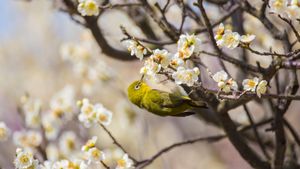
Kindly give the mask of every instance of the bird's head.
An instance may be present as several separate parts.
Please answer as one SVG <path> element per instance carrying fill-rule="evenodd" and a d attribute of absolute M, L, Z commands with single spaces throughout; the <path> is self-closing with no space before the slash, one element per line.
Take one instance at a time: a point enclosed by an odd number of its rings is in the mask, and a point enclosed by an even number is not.
<path fill-rule="evenodd" d="M 149 89 L 150 91 L 150 88 L 146 83 L 141 80 L 137 80 L 139 81 L 134 81 L 128 88 L 128 97 L 130 101 L 134 104 L 138 106 L 140 106 L 141 101 L 144 96 Z"/>

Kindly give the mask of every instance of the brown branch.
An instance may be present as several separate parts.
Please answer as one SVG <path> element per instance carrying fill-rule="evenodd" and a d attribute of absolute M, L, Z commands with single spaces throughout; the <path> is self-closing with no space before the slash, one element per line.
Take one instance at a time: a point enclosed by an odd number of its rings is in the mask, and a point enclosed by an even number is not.
<path fill-rule="evenodd" d="M 223 99 L 236 100 L 246 98 L 257 97 L 256 93 L 248 92 L 246 92 L 246 93 L 242 91 L 232 92 L 227 93 L 221 92 L 218 90 L 213 89 L 205 88 L 206 91 L 210 93 L 217 94 L 219 94 L 219 97 Z M 282 95 L 266 93 L 267 94 L 261 94 L 261 98 L 264 99 L 277 99 L 294 100 L 300 100 L 300 95 Z"/>
<path fill-rule="evenodd" d="M 182 0 L 176 0 L 176 2 L 181 8 L 185 8 L 187 16 L 193 19 L 198 25 L 203 26 L 204 26 L 204 25 L 201 19 L 198 15 L 188 4 L 182 3 L 181 4 Z"/>
<path fill-rule="evenodd" d="M 95 17 L 84 17 L 84 18 L 86 22 L 86 27 L 90 29 L 96 41 L 101 48 L 102 52 L 112 58 L 124 61 L 129 61 L 136 60 L 137 58 L 133 56 L 130 55 L 128 51 L 122 51 L 114 48 L 108 43 L 103 34 L 99 26 L 98 27 L 97 18 Z"/>
<path fill-rule="evenodd" d="M 230 12 L 229 12 L 217 21 L 216 22 L 212 24 L 212 28 L 214 28 L 220 24 L 221 23 L 222 23 L 232 16 L 235 11 L 239 9 L 239 6 L 237 5 L 233 7 L 232 8 Z M 194 30 L 195 34 L 199 34 L 205 32 L 209 31 L 208 30 L 207 28 L 200 28 L 202 29 L 198 29 Z"/>
<path fill-rule="evenodd" d="M 156 14 L 154 10 L 151 6 L 147 1 L 148 0 L 139 0 L 143 5 L 143 7 L 148 14 L 158 25 L 168 37 L 175 41 L 177 41 L 178 37 L 178 35 L 172 26 L 167 22 L 166 23 L 166 19 L 162 18 L 159 18 Z M 161 16 L 165 17 L 164 15 Z"/>
<path fill-rule="evenodd" d="M 107 165 L 101 160 L 102 161 L 100 161 L 104 168 L 109 169 L 111 168 Z"/>
<path fill-rule="evenodd" d="M 274 117 L 275 143 L 275 151 L 273 164 L 275 169 L 282 169 L 284 164 L 284 160 L 286 147 L 286 142 L 284 129 L 283 124 L 283 115 L 281 111 L 277 110 L 278 111 L 274 112 Z"/>
<path fill-rule="evenodd" d="M 109 9 L 120 8 L 127 7 L 131 7 L 142 6 L 142 4 L 140 3 L 125 3 L 123 4 L 108 4 L 104 6 L 102 6 L 98 7 L 102 10 Z"/>
<path fill-rule="evenodd" d="M 176 143 L 173 144 L 162 149 L 155 154 L 151 157 L 145 160 L 139 161 L 136 163 L 136 167 L 139 169 L 141 169 L 149 165 L 158 158 L 162 155 L 178 147 L 190 144 L 194 144 L 194 143 L 206 141 L 211 143 L 216 142 L 222 139 L 227 137 L 226 135 L 222 134 L 218 135 L 205 137 L 201 137 L 194 139 L 192 139 Z M 242 132 L 244 132 L 254 127 L 259 127 L 267 124 L 271 122 L 273 120 L 271 119 L 267 119 L 252 125 L 248 125 L 243 127 L 239 130 L 237 131 Z"/>
<path fill-rule="evenodd" d="M 254 120 L 247 106 L 246 105 L 245 103 L 243 106 L 243 107 L 245 111 L 251 125 L 253 129 L 253 132 L 260 148 L 267 160 L 270 160 L 270 156 L 267 151 L 265 146 L 264 145 L 264 144 L 257 130 L 257 127 L 253 124 L 255 124 Z"/>
<path fill-rule="evenodd" d="M 205 9 L 203 5 L 203 0 L 198 0 L 198 3 L 194 3 L 194 5 L 198 7 L 202 14 L 202 16 L 204 20 L 204 22 L 208 32 L 210 40 L 214 48 L 217 52 L 219 56 L 219 62 L 223 69 L 225 71 L 229 74 L 226 67 L 225 66 L 224 62 L 220 59 L 223 54 L 219 47 L 217 45 L 216 41 L 214 37 L 214 32 L 213 34 L 212 26 L 208 17 Z"/>
<path fill-rule="evenodd" d="M 291 28 L 296 37 L 298 42 L 300 42 L 300 34 L 299 33 L 293 24 L 291 20 L 288 19 L 283 17 L 280 15 L 278 15 L 279 18 L 288 24 Z"/>
<path fill-rule="evenodd" d="M 198 52 L 201 54 L 201 53 L 204 54 L 215 57 L 218 57 L 223 60 L 235 65 L 247 71 L 253 71 L 251 72 L 262 73 L 266 71 L 262 68 L 261 69 L 257 67 L 250 64 L 248 64 L 242 61 L 229 56 L 230 55 L 228 55 L 224 53 L 221 55 L 219 55 L 214 53 L 203 51 Z"/>
<path fill-rule="evenodd" d="M 113 141 L 113 145 L 114 144 L 120 148 L 124 153 L 128 154 L 129 158 L 132 159 L 136 164 L 137 160 L 136 159 L 129 155 L 129 153 L 127 153 L 127 152 L 124 148 L 115 138 L 112 134 L 105 126 L 100 123 L 99 124 L 103 129 L 109 136 Z"/>
<path fill-rule="evenodd" d="M 286 54 L 282 54 L 274 52 L 270 53 L 272 52 L 261 52 L 254 49 L 249 46 L 240 46 L 243 47 L 245 49 L 246 49 L 255 54 L 262 56 L 275 56 L 286 57 L 290 57 L 300 52 L 299 50 L 295 51 L 296 52 L 291 52 Z"/>
<path fill-rule="evenodd" d="M 140 169 L 141 169 L 149 165 L 155 160 L 163 154 L 170 151 L 171 150 L 177 147 L 185 145 L 192 144 L 198 142 L 206 141 L 209 142 L 214 142 L 226 137 L 226 135 L 215 135 L 217 136 L 202 137 L 195 139 L 193 139 L 177 143 L 171 145 L 164 148 L 150 158 L 146 160 L 143 160 L 137 163 L 137 168 Z"/>
<path fill-rule="evenodd" d="M 284 165 L 285 156 L 286 148 L 286 140 L 284 128 L 284 119 L 283 117 L 288 108 L 291 103 L 291 100 L 278 99 L 278 104 L 275 110 L 274 115 L 274 123 L 275 139 L 275 143 L 276 147 L 275 148 L 275 152 L 274 165 L 275 169 L 282 169 Z M 290 74 L 290 80 L 291 78 L 289 85 L 286 87 L 285 92 L 287 94 L 294 94 L 298 91 L 299 85 L 297 76 L 296 71 L 291 71 Z"/>
<path fill-rule="evenodd" d="M 265 161 L 262 160 L 255 151 L 248 146 L 245 140 L 241 134 L 239 133 L 238 132 L 235 125 L 229 116 L 228 112 L 223 112 L 225 113 L 220 114 L 220 121 L 229 139 L 233 145 L 237 150 L 242 157 L 253 167 L 259 169 L 269 169 L 271 168 L 269 163 Z"/>
<path fill-rule="evenodd" d="M 291 124 L 285 119 L 283 119 L 284 124 L 288 129 L 292 135 L 295 141 L 300 148 L 300 138 L 298 134 Z"/>
<path fill-rule="evenodd" d="M 85 23 L 80 24 L 85 26 L 90 30 L 94 37 L 97 43 L 100 47 L 101 48 L 103 53 L 112 58 L 124 61 L 128 61 L 137 60 L 137 58 L 133 56 L 130 55 L 129 52 L 116 49 L 111 46 L 105 38 L 103 33 L 97 22 L 98 20 L 98 15 L 97 17 L 91 16 L 84 16 L 86 17 L 82 17 L 85 22 Z M 73 2 L 69 0 L 65 0 L 62 2 L 64 2 L 68 9 L 67 11 L 73 11 L 73 13 L 69 13 L 69 15 L 77 14 L 79 17 L 80 15 L 77 10 L 77 8 Z"/>

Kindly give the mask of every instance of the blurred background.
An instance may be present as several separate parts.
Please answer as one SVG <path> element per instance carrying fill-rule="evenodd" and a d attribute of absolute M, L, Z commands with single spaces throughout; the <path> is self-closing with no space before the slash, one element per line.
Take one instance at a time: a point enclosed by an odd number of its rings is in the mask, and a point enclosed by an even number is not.
<path fill-rule="evenodd" d="M 154 154 L 159 150 L 173 143 L 202 136 L 208 136 L 222 133 L 220 130 L 194 117 L 177 118 L 171 117 L 161 117 L 150 114 L 130 104 L 126 97 L 126 91 L 128 84 L 140 77 L 139 70 L 142 65 L 141 61 L 125 62 L 111 59 L 103 55 L 94 40 L 89 31 L 72 21 L 68 15 L 57 10 L 53 2 L 44 0 L 33 0 L 29 2 L 21 0 L 0 0 L 0 39 L 0 121 L 4 121 L 13 132 L 23 130 L 24 118 L 18 113 L 17 108 L 21 106 L 20 98 L 26 94 L 31 98 L 40 100 L 42 114 L 49 110 L 51 101 L 66 88 L 72 90 L 73 96 L 73 110 L 77 112 L 76 101 L 86 97 L 94 103 L 101 103 L 113 112 L 112 124 L 107 127 L 122 145 L 127 149 L 130 154 L 138 159 L 144 159 Z M 147 168 L 152 169 L 162 168 L 167 169 L 201 169 L 205 168 L 214 169 L 245 169 L 250 168 L 228 141 L 225 139 L 212 144 L 206 143 L 198 143 L 177 148 L 162 156 Z M 63 131 L 74 131 L 77 135 L 80 146 L 89 138 L 94 135 L 98 136 L 98 146 L 107 151 L 113 156 L 118 156 L 119 150 L 113 145 L 111 140 L 101 128 L 96 126 L 89 129 L 84 128 L 73 119 L 64 124 L 59 135 L 51 143 L 57 146 Z M 111 43 L 118 48 L 122 48 L 119 40 L 123 37 L 118 25 L 123 25 L 130 29 L 131 22 L 125 14 L 115 10 L 110 10 L 98 21 Z M 12 141 L 0 142 L 0 166 L 4 169 L 14 168 L 13 163 L 16 146 Z M 66 45 L 77 45 L 87 47 L 89 58 L 82 64 L 77 64 L 78 60 L 72 58 L 64 57 Z M 235 110 L 232 114 L 247 124 L 247 120 L 244 114 L 238 115 L 239 110 Z M 89 68 L 95 70 L 98 78 L 82 73 Z M 135 34 L 139 34 L 140 30 L 130 30 Z M 253 110 L 259 110 L 252 104 Z M 176 8 L 173 13 L 176 17 Z M 167 89 L 162 86 L 157 86 L 163 89 Z"/>

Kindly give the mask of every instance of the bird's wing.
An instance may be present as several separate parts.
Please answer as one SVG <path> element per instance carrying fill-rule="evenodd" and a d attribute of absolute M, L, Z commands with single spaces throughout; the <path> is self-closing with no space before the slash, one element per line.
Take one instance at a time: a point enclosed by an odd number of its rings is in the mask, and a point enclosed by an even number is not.
<path fill-rule="evenodd" d="M 154 89 L 153 88 L 150 92 L 152 93 L 148 96 L 150 100 L 154 103 L 159 105 L 163 108 L 175 108 L 189 101 L 189 99 L 182 97 L 166 92 Z"/>

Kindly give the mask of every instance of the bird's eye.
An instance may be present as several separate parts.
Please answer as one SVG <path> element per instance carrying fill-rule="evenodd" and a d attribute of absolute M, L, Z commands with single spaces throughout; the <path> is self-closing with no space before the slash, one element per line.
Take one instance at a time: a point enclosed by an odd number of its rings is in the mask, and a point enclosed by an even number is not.
<path fill-rule="evenodd" d="M 135 86 L 135 90 L 136 90 L 140 89 L 140 85 L 139 84 Z"/>

